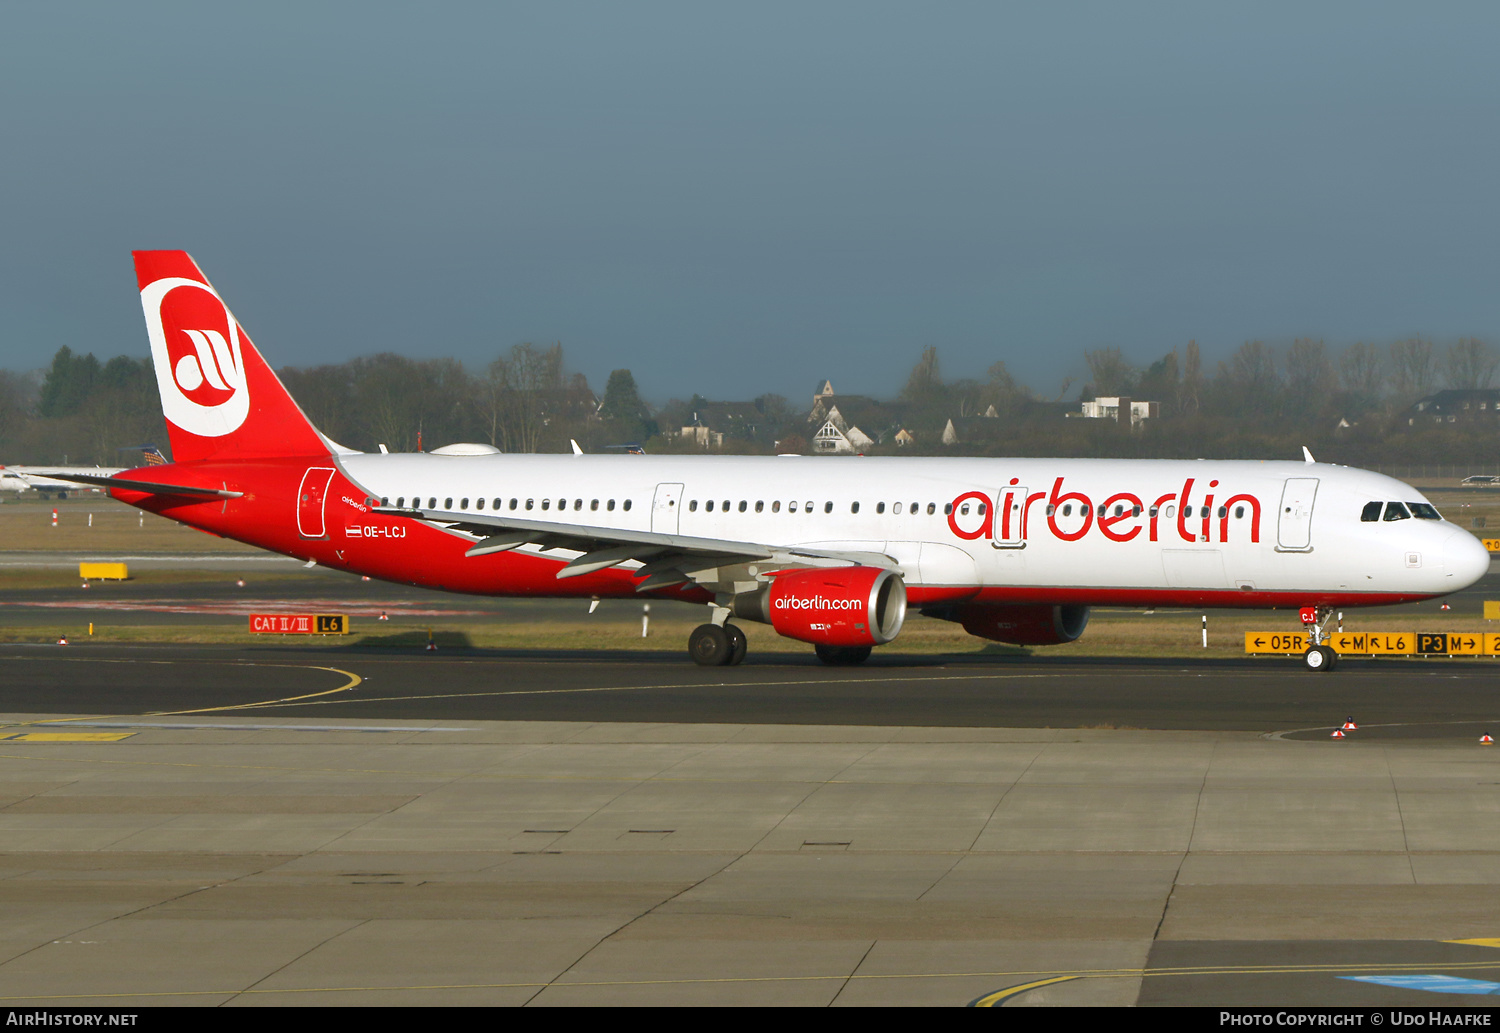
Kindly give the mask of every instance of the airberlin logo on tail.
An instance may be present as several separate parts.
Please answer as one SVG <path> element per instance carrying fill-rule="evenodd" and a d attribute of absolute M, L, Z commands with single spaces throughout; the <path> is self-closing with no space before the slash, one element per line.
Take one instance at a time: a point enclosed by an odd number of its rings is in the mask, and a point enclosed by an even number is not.
<path fill-rule="evenodd" d="M 218 437 L 232 433 L 243 424 L 249 412 L 249 393 L 245 382 L 240 329 L 217 293 L 207 284 L 181 277 L 164 277 L 146 286 L 141 294 L 164 413 L 170 423 L 197 436 Z"/>

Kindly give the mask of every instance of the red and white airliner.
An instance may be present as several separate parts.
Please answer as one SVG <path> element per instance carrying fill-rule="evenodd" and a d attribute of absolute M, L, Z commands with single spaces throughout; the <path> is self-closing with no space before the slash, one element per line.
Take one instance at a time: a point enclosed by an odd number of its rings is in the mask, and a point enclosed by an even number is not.
<path fill-rule="evenodd" d="M 1338 659 L 1321 634 L 1331 610 L 1430 599 L 1468 587 L 1490 569 L 1482 543 L 1442 517 L 1417 490 L 1382 474 L 1312 462 L 892 458 L 714 457 L 502 454 L 488 445 L 457 445 L 417 454 L 359 453 L 320 434 L 298 407 L 193 260 L 182 251 L 142 251 L 133 255 L 174 461 L 106 476 L 73 475 L 69 480 L 108 487 L 115 498 L 197 528 L 336 569 L 447 591 L 505 596 L 656 597 L 703 603 L 711 615 L 689 638 L 690 656 L 703 665 L 740 663 L 747 639 L 730 619 L 765 622 L 784 636 L 810 643 L 827 664 L 858 663 L 900 634 L 909 607 L 960 624 L 973 635 L 1005 643 L 1054 645 L 1079 638 L 1092 606 L 1298 608 L 1312 635 L 1305 666 L 1330 670 Z"/>

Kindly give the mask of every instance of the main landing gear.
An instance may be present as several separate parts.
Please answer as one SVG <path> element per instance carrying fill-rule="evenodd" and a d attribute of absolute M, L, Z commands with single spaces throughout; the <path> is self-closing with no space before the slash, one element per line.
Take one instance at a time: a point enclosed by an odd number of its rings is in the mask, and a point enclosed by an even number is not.
<path fill-rule="evenodd" d="M 1332 607 L 1320 606 L 1307 606 L 1301 608 L 1301 616 L 1311 644 L 1302 657 L 1305 668 L 1310 671 L 1319 672 L 1330 671 L 1337 667 L 1340 655 L 1331 647 L 1323 643 L 1324 635 L 1323 629 L 1333 612 Z"/>
<path fill-rule="evenodd" d="M 723 625 L 707 624 L 701 625 L 694 629 L 690 635 L 688 647 L 692 659 L 701 666 L 739 665 L 746 656 L 748 641 L 743 630 L 727 622 Z"/>

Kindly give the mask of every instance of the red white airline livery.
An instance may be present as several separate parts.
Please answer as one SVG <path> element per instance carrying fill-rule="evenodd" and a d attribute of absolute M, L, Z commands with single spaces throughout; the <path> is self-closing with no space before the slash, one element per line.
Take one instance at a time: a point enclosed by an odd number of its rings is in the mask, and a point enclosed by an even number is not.
<path fill-rule="evenodd" d="M 712 617 L 692 633 L 688 650 L 699 664 L 739 663 L 746 638 L 729 618 L 767 622 L 780 634 L 813 644 L 825 663 L 857 663 L 899 634 L 909 608 L 958 623 L 975 635 L 1009 644 L 1072 642 L 1084 631 L 1090 606 L 1299 608 L 1312 634 L 1306 666 L 1329 670 L 1338 657 L 1320 638 L 1331 609 L 1425 600 L 1467 587 L 1489 571 L 1489 554 L 1472 535 L 1444 519 L 1415 489 L 1389 476 L 1308 462 L 1011 459 L 736 457 L 502 454 L 488 445 L 458 445 L 418 454 L 363 454 L 333 443 L 309 422 L 189 255 L 179 250 L 133 254 L 174 463 L 70 480 L 108 487 L 116 499 L 210 532 L 322 565 L 397 582 L 484 595 L 670 598 L 706 604 Z"/>

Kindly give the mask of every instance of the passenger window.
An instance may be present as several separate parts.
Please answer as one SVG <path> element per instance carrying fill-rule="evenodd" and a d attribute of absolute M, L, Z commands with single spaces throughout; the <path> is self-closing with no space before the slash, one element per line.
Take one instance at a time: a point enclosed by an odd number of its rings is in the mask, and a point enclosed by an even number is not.
<path fill-rule="evenodd" d="M 945 515 L 951 515 L 953 511 L 953 507 L 952 503 L 945 503 L 943 511 Z"/>
<path fill-rule="evenodd" d="M 885 503 L 879 502 L 876 507 L 877 514 L 882 514 L 885 510 Z M 857 511 L 858 504 L 855 502 L 855 510 Z"/>
<path fill-rule="evenodd" d="M 1055 515 L 1055 506 L 1050 504 L 1046 508 L 1046 515 L 1050 517 Z"/>
<path fill-rule="evenodd" d="M 509 509 L 513 511 L 517 509 L 518 503 L 518 498 L 511 498 L 509 502 Z M 530 509 L 529 500 L 528 502 L 527 508 Z"/>
<path fill-rule="evenodd" d="M 987 511 L 987 503 L 979 502 L 977 509 L 978 515 L 986 515 Z"/>
<path fill-rule="evenodd" d="M 1190 505 L 1186 505 L 1182 510 L 1184 518 L 1192 518 L 1195 509 Z"/>
<path fill-rule="evenodd" d="M 763 511 L 764 507 L 764 502 L 758 500 L 755 504 L 755 512 L 759 513 Z"/>
<path fill-rule="evenodd" d="M 1148 513 L 1149 517 L 1155 519 L 1158 515 L 1158 508 L 1154 506 L 1149 508 Z"/>
<path fill-rule="evenodd" d="M 543 499 L 541 503 L 541 508 L 545 511 L 549 509 L 551 501 L 550 499 Z"/>
<path fill-rule="evenodd" d="M 434 497 L 429 497 L 427 509 L 437 509 L 437 499 Z"/>
<path fill-rule="evenodd" d="M 453 507 L 453 498 L 446 498 L 444 501 L 444 510 L 452 511 Z"/>
<path fill-rule="evenodd" d="M 1383 504 L 1377 500 L 1366 504 L 1363 508 L 1361 515 L 1361 522 L 1375 522 L 1379 521 L 1381 515 Z"/>
<path fill-rule="evenodd" d="M 968 515 L 969 511 L 969 505 L 965 502 L 960 508 L 960 515 Z M 1065 514 L 1069 511 L 1070 507 L 1065 507 Z"/>
<path fill-rule="evenodd" d="M 1140 517 L 1142 512 L 1142 508 L 1138 505 L 1133 507 L 1132 512 L 1132 516 L 1136 517 Z"/>
<path fill-rule="evenodd" d="M 1220 506 L 1218 511 L 1218 515 L 1221 519 L 1227 517 L 1227 507 Z"/>
<path fill-rule="evenodd" d="M 558 510 L 563 511 L 567 509 L 567 499 L 558 499 Z"/>
<path fill-rule="evenodd" d="M 788 513 L 794 513 L 798 512 L 798 503 L 795 501 L 790 501 L 788 504 Z"/>
<path fill-rule="evenodd" d="M 627 498 L 623 503 L 623 509 L 626 511 L 630 511 L 632 504 L 632 500 Z"/>
<path fill-rule="evenodd" d="M 903 503 L 898 502 L 893 505 L 892 511 L 893 515 L 901 515 L 903 511 Z"/>
<path fill-rule="evenodd" d="M 705 510 L 708 512 L 713 512 L 715 507 L 714 501 L 710 499 L 705 502 Z"/>
<path fill-rule="evenodd" d="M 833 509 L 833 504 L 831 501 L 827 501 L 824 508 L 825 513 L 831 513 Z"/>
<path fill-rule="evenodd" d="M 1072 504 L 1070 503 L 1064 505 L 1062 511 L 1062 516 L 1070 516 L 1072 513 Z"/>
<path fill-rule="evenodd" d="M 581 511 L 583 507 L 583 501 L 581 498 L 575 500 L 574 507 L 574 511 Z"/>
<path fill-rule="evenodd" d="M 1387 502 L 1383 518 L 1386 522 L 1408 519 L 1410 518 L 1410 514 L 1404 505 L 1398 502 Z"/>
<path fill-rule="evenodd" d="M 1243 506 L 1237 506 L 1235 510 L 1235 519 L 1242 519 L 1244 515 L 1245 510 Z"/>
<path fill-rule="evenodd" d="M 810 514 L 813 510 L 815 504 L 811 501 L 807 501 L 804 506 L 804 512 L 805 512 Z"/>
<path fill-rule="evenodd" d="M 501 510 L 504 500 L 501 498 L 495 498 L 493 501 L 493 509 L 497 511 Z M 514 501 L 512 501 L 512 508 L 514 505 Z"/>
<path fill-rule="evenodd" d="M 486 507 L 484 506 L 485 500 L 482 498 L 477 498 L 475 504 L 475 508 L 478 510 L 482 510 Z"/>
<path fill-rule="evenodd" d="M 597 511 L 599 507 L 599 499 L 592 499 L 590 505 L 590 511 Z"/>
<path fill-rule="evenodd" d="M 1175 506 L 1169 505 L 1165 507 L 1164 516 L 1170 520 L 1175 516 Z"/>
<path fill-rule="evenodd" d="M 748 506 L 747 501 L 741 500 L 738 505 L 738 510 L 742 513 L 747 511 Z"/>
<path fill-rule="evenodd" d="M 606 508 L 607 511 L 613 511 L 615 508 L 615 499 L 610 499 L 607 501 Z"/>
<path fill-rule="evenodd" d="M 404 508 L 405 501 L 405 497 L 398 497 L 397 502 L 397 508 Z"/>
<path fill-rule="evenodd" d="M 1098 516 L 1102 518 L 1107 515 L 1107 509 L 1106 505 L 1101 503 L 1098 507 Z"/>
<path fill-rule="evenodd" d="M 779 500 L 774 502 L 773 500 L 771 510 L 774 513 L 778 513 L 781 508 L 781 504 Z"/>
<path fill-rule="evenodd" d="M 698 500 L 692 500 L 689 504 L 689 512 L 696 512 L 698 508 Z"/>
<path fill-rule="evenodd" d="M 465 498 L 461 499 L 461 503 L 460 508 L 467 511 L 469 504 L 469 500 L 466 496 Z"/>

